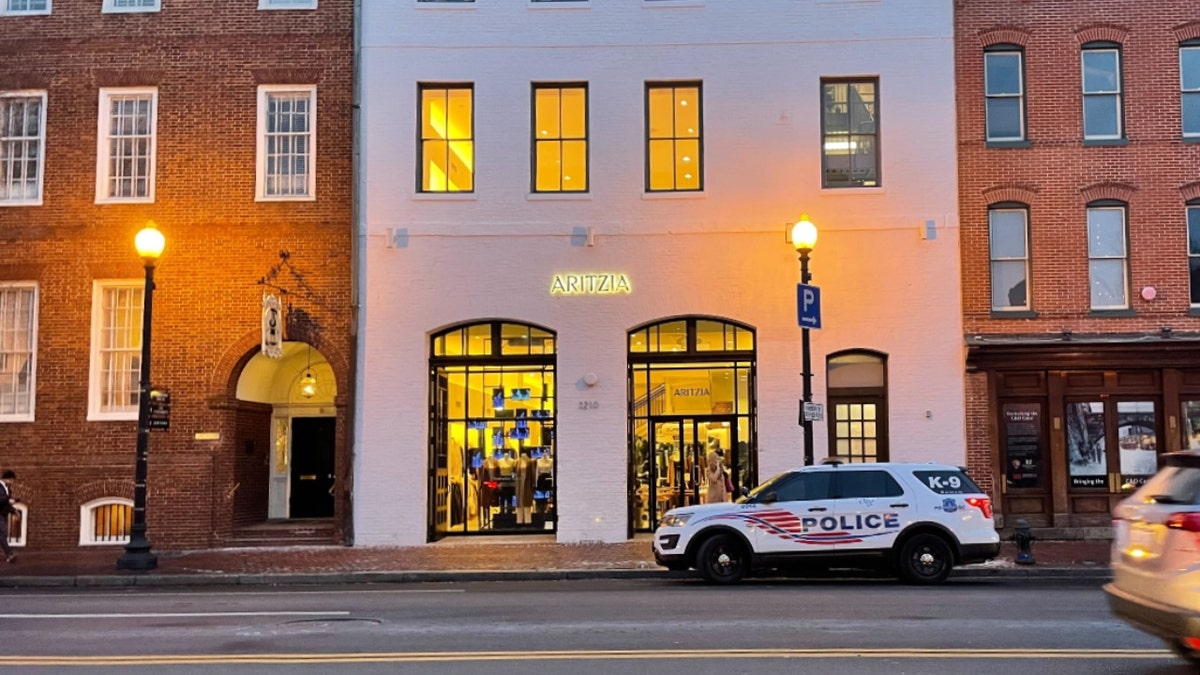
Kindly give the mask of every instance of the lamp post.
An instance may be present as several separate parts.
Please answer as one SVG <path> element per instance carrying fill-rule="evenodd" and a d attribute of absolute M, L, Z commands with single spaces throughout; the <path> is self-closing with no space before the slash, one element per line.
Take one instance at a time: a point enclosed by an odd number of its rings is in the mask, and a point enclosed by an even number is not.
<path fill-rule="evenodd" d="M 152 297 L 155 286 L 153 278 L 155 265 L 165 246 L 165 238 L 151 222 L 135 236 L 135 246 L 144 263 L 145 271 L 145 284 L 143 300 L 142 335 L 139 391 L 136 464 L 135 473 L 133 519 L 129 542 L 117 562 L 117 569 L 142 571 L 153 569 L 157 566 L 157 556 L 151 552 L 151 545 L 146 536 L 146 492 L 148 469 L 147 461 L 149 432 L 151 338 L 152 316 Z"/>
<path fill-rule="evenodd" d="M 802 373 L 803 401 L 801 407 L 801 415 L 803 430 L 804 465 L 814 465 L 814 453 L 812 431 L 812 422 L 804 412 L 804 404 L 812 402 L 812 377 L 810 339 L 810 329 L 802 324 L 801 331 Z M 818 234 L 816 227 L 808 218 L 807 214 L 803 214 L 798 222 L 793 225 L 791 232 L 791 240 L 799 255 L 801 270 L 801 284 L 808 284 L 812 278 L 808 268 L 809 256 L 815 246 Z"/>

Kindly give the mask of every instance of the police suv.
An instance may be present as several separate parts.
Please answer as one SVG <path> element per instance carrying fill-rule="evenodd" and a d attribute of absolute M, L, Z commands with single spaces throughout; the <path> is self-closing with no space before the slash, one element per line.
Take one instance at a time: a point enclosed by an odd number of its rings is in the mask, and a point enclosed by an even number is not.
<path fill-rule="evenodd" d="M 697 569 L 709 583 L 733 584 L 755 570 L 785 568 L 888 568 L 910 584 L 930 584 L 944 582 L 953 566 L 987 561 L 999 554 L 1000 540 L 994 526 L 991 500 L 959 467 L 938 464 L 898 463 L 849 464 L 832 457 L 820 465 L 799 468 L 773 477 L 736 501 L 674 508 L 666 513 L 654 535 L 654 552 L 657 563 L 673 570 Z"/>

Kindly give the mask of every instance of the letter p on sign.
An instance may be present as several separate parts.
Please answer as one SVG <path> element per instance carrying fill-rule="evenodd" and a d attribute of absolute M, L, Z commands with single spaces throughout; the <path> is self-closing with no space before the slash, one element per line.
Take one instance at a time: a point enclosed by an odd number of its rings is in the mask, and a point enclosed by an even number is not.
<path fill-rule="evenodd" d="M 797 284 L 798 322 L 801 328 L 821 329 L 820 294 L 819 287 L 806 284 Z"/>

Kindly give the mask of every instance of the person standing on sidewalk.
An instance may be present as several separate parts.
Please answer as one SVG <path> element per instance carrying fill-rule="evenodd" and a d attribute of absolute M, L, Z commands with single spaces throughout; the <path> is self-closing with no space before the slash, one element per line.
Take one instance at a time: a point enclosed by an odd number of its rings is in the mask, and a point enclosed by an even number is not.
<path fill-rule="evenodd" d="M 13 497 L 11 491 L 11 483 L 16 477 L 14 472 L 6 469 L 0 477 L 0 545 L 8 563 L 14 563 L 17 558 L 9 543 L 9 516 L 16 512 L 15 505 L 19 500 Z"/>

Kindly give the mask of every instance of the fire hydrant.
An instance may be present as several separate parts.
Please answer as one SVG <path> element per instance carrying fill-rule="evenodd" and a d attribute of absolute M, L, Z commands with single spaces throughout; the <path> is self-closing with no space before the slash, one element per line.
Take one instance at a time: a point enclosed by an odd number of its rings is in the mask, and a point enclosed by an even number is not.
<path fill-rule="evenodd" d="M 1031 545 L 1035 538 L 1031 531 L 1027 521 L 1023 520 L 1016 520 L 1016 525 L 1010 539 L 1018 546 L 1018 553 L 1015 561 L 1017 564 L 1028 565 L 1036 564 L 1031 551 Z"/>

